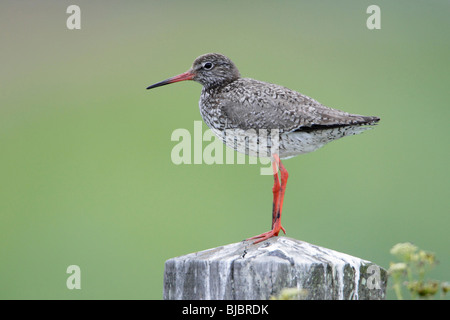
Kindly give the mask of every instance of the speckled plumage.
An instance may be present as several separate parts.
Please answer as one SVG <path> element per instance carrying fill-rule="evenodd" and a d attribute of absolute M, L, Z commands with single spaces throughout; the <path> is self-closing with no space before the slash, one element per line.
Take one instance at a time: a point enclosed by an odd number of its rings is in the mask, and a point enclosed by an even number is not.
<path fill-rule="evenodd" d="M 379 121 L 379 118 L 352 114 L 324 106 L 315 100 L 300 93 L 278 85 L 247 78 L 241 78 L 239 72 L 233 63 L 225 56 L 218 54 L 207 54 L 197 58 L 194 62 L 192 70 L 201 70 L 201 66 L 208 62 L 212 63 L 216 68 L 225 66 L 228 72 L 220 70 L 220 75 L 228 73 L 229 77 L 221 76 L 213 81 L 206 77 L 196 76 L 200 79 L 194 79 L 203 84 L 203 87 L 199 104 L 202 117 L 205 122 L 213 131 L 219 137 L 230 147 L 254 156 L 268 156 L 259 152 L 250 146 L 260 146 L 259 130 L 277 130 L 279 134 L 279 152 L 280 158 L 288 158 L 296 155 L 313 151 L 329 142 L 345 136 L 360 133 Z M 226 139 L 227 131 L 234 139 Z M 244 148 L 245 141 L 251 148 Z"/>

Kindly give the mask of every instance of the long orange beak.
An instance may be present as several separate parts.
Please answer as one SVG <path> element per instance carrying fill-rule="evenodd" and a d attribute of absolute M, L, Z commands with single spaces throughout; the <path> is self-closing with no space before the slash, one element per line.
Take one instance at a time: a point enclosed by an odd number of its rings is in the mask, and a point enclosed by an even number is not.
<path fill-rule="evenodd" d="M 194 75 L 191 71 L 187 71 L 187 72 L 181 74 L 162 81 L 147 87 L 147 89 L 150 89 L 162 86 L 180 81 L 191 80 L 193 79 Z"/>

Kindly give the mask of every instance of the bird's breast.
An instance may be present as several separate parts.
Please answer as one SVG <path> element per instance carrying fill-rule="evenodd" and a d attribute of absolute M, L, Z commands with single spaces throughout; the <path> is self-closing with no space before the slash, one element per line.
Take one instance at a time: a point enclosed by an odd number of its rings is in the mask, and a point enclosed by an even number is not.
<path fill-rule="evenodd" d="M 226 129 L 227 124 L 227 120 L 220 107 L 220 100 L 216 97 L 205 90 L 203 90 L 199 101 L 199 105 L 200 113 L 204 122 L 208 125 L 209 128 L 214 129 L 217 133 L 217 130 L 221 131 Z"/>

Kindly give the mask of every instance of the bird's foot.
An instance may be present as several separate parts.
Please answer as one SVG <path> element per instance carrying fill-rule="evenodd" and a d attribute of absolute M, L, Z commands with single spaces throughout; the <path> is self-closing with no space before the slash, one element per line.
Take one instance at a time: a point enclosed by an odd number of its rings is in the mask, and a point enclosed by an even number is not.
<path fill-rule="evenodd" d="M 270 238 L 278 235 L 281 229 L 286 235 L 286 232 L 284 228 L 280 225 L 279 226 L 275 226 L 274 229 L 256 236 L 246 239 L 247 240 L 251 240 L 258 239 L 252 244 L 256 244 L 258 243 L 266 240 Z"/>

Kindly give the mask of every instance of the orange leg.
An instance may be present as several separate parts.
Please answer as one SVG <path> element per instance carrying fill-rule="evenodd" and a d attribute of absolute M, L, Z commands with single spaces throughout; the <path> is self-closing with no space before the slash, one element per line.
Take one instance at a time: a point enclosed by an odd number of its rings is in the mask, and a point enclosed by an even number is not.
<path fill-rule="evenodd" d="M 279 212 L 279 205 L 280 205 L 279 201 L 279 197 L 281 186 L 278 175 L 278 168 L 276 162 L 272 162 L 273 169 L 274 175 L 274 185 L 272 189 L 273 193 L 273 201 L 272 222 L 272 230 L 274 226 Z"/>
<path fill-rule="evenodd" d="M 272 164 L 274 173 L 273 200 L 272 225 L 272 230 L 256 236 L 252 237 L 246 240 L 258 239 L 253 243 L 255 244 L 264 241 L 274 236 L 278 236 L 281 229 L 285 233 L 286 233 L 285 229 L 281 226 L 281 215 L 284 197 L 288 177 L 288 173 L 278 156 L 279 155 L 274 154 L 273 156 L 275 160 Z M 281 177 L 281 185 L 278 176 L 278 166 L 280 171 Z"/>

